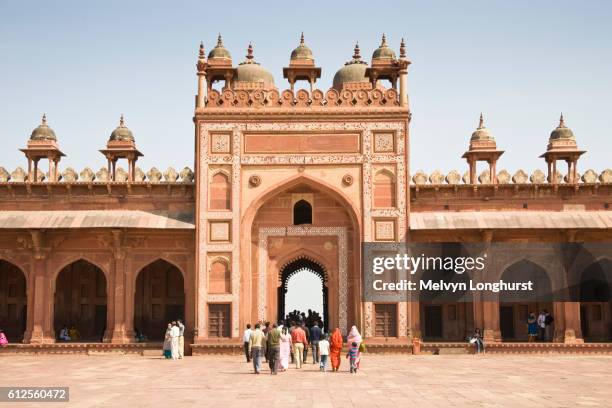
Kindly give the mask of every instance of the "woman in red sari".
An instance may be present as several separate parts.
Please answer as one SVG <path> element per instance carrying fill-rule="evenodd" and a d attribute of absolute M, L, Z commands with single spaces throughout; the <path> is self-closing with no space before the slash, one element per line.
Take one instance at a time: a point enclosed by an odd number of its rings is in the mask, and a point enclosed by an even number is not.
<path fill-rule="evenodd" d="M 330 355 L 332 367 L 332 371 L 338 371 L 340 366 L 343 341 L 341 332 L 339 328 L 336 328 L 333 333 L 330 339 Z"/>

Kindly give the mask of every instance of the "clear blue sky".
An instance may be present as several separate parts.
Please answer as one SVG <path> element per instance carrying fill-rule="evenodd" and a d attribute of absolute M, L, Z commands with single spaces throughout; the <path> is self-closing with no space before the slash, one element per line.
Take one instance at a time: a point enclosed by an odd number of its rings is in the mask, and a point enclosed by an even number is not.
<path fill-rule="evenodd" d="M 97 170 L 105 163 L 98 149 L 103 147 L 122 112 L 144 156 L 138 164 L 146 171 L 154 165 L 159 168 L 193 166 L 194 133 L 192 119 L 196 86 L 195 65 L 198 43 L 202 39 L 208 52 L 221 32 L 236 64 L 243 60 L 248 41 L 254 42 L 256 59 L 274 74 L 277 86 L 285 88 L 282 72 L 302 30 L 323 71 L 320 88 L 328 88 L 336 70 L 351 56 L 355 40 L 359 40 L 363 55 L 369 58 L 384 31 L 391 45 L 397 50 L 402 36 L 406 39 L 408 55 L 413 62 L 409 71 L 409 88 L 413 118 L 411 129 L 411 170 L 466 170 L 462 156 L 481 110 L 501 149 L 507 150 L 497 168 L 534 170 L 545 166 L 539 155 L 545 150 L 549 133 L 556 125 L 562 110 L 581 147 L 589 151 L 579 162 L 579 172 L 591 167 L 598 171 L 612 166 L 612 115 L 610 111 L 612 96 L 612 2 L 608 1 L 420 1 L 315 1 L 305 2 L 103 1 L 0 1 L 0 164 L 11 171 L 18 165 L 25 166 L 25 159 L 17 149 L 23 147 L 44 111 L 66 155 L 61 167 L 72 166 L 79 172 L 86 164 Z"/>

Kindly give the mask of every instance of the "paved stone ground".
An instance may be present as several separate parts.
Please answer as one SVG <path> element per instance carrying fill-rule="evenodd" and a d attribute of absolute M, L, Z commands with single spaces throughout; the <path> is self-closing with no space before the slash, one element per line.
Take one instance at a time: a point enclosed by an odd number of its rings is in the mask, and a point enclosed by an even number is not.
<path fill-rule="evenodd" d="M 359 374 L 349 374 L 346 360 L 342 361 L 341 373 L 321 373 L 310 363 L 300 370 L 293 369 L 275 376 L 252 374 L 252 367 L 237 356 L 189 357 L 182 361 L 169 361 L 155 357 L 50 355 L 46 356 L 0 356 L 0 386 L 70 386 L 70 403 L 44 403 L 43 407 L 63 406 L 94 407 L 118 406 L 123 407 L 242 407 L 250 406 L 311 407 L 449 407 L 454 406 L 485 407 L 539 407 L 612 406 L 612 356 L 512 355 L 469 356 L 465 355 L 422 356 L 386 355 L 365 355 Z M 10 407 L 26 407 L 27 403 L 4 403 Z"/>

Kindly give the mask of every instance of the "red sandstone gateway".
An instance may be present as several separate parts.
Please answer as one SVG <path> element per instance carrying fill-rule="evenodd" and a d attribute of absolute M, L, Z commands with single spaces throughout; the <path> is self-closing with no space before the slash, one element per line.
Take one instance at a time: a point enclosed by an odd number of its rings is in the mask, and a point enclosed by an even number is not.
<path fill-rule="evenodd" d="M 303 38 L 283 72 L 291 89 L 278 89 L 274 77 L 257 62 L 251 45 L 243 62 L 236 65 L 220 38 L 207 57 L 202 44 L 197 63 L 198 91 L 194 116 L 196 141 L 195 174 L 188 168 L 144 171 L 135 166 L 139 155 L 134 136 L 122 119 L 102 151 L 108 164 L 99 170 L 59 168 L 63 154 L 46 119 L 32 133 L 25 150 L 29 169 L 0 170 L 0 323 L 12 344 L 22 341 L 32 347 L 138 351 L 162 340 L 167 321 L 184 318 L 186 338 L 194 353 L 241 346 L 241 329 L 248 323 L 277 319 L 285 314 L 285 285 L 293 273 L 307 267 L 321 278 L 324 297 L 324 321 L 328 328 L 340 327 L 344 334 L 353 323 L 361 328 L 371 351 L 380 343 L 407 349 L 428 341 L 463 341 L 476 328 L 481 328 L 490 352 L 498 342 L 526 341 L 528 312 L 548 309 L 554 317 L 554 343 L 610 342 L 612 318 L 610 302 L 526 303 L 473 302 L 433 304 L 404 301 L 384 303 L 362 302 L 361 242 L 543 242 L 574 241 L 603 242 L 612 240 L 612 170 L 577 172 L 577 159 L 583 154 L 563 117 L 551 135 L 545 157 L 548 173 L 496 170 L 502 153 L 482 117 L 464 156 L 470 167 L 465 176 L 454 170 L 448 174 L 409 172 L 409 126 L 411 115 L 408 101 L 406 48 L 402 39 L 398 57 L 385 38 L 366 64 L 357 45 L 351 59 L 335 74 L 331 90 L 316 89 L 321 72 Z M 592 281 L 612 260 L 603 256 L 584 269 L 564 274 L 578 283 Z M 549 266 L 518 257 L 507 269 L 508 274 L 528 267 L 547 277 Z M 81 343 L 57 341 L 60 328 L 78 323 Z M 490 169 L 476 177 L 476 161 L 487 161 Z M 569 163 L 566 176 L 556 169 L 557 159 Z M 295 81 L 307 80 L 310 90 L 294 90 Z M 50 160 L 48 175 L 39 168 L 40 160 Z M 128 171 L 116 164 L 126 158 Z M 136 344 L 136 332 L 147 340 Z M 224 83 L 221 90 L 212 89 L 216 82 Z M 550 281 L 552 290 L 562 282 Z"/>

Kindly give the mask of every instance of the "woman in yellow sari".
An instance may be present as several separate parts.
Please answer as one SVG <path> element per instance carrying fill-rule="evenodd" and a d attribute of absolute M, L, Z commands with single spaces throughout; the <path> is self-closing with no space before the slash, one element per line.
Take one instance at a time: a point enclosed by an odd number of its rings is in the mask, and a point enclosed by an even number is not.
<path fill-rule="evenodd" d="M 338 371 L 340 366 L 343 341 L 341 332 L 339 328 L 336 328 L 333 333 L 330 339 L 330 355 L 332 367 L 332 371 Z"/>

